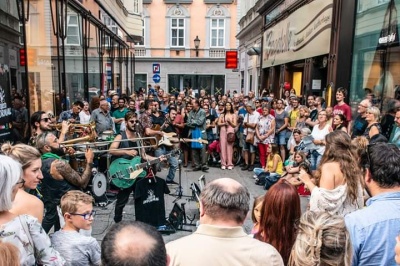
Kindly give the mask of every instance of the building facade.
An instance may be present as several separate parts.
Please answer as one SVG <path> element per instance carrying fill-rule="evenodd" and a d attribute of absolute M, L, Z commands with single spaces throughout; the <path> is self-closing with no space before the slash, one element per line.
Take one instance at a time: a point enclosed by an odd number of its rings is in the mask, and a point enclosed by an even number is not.
<path fill-rule="evenodd" d="M 387 109 L 389 100 L 394 98 L 400 101 L 400 72 L 398 71 L 400 66 L 400 44 L 399 42 L 400 0 L 365 0 L 363 1 L 357 1 L 355 21 L 354 46 L 352 59 L 351 86 L 350 101 L 354 110 L 359 101 L 366 96 L 366 93 L 371 93 L 371 97 L 375 105 L 384 111 L 388 111 Z"/>
<path fill-rule="evenodd" d="M 354 16 L 355 5 L 354 1 L 333 0 L 298 0 L 270 1 L 264 0 L 258 12 L 262 15 L 264 23 L 262 45 L 261 65 L 262 71 L 261 75 L 262 85 L 280 97 L 286 87 L 295 89 L 297 95 L 302 96 L 312 94 L 326 97 L 328 104 L 333 104 L 333 94 L 336 87 L 349 87 L 350 81 L 352 39 L 348 36 L 353 36 Z"/>
<path fill-rule="evenodd" d="M 237 5 L 235 1 L 229 0 L 144 0 L 143 5 L 143 30 L 144 42 L 136 43 L 135 50 L 136 73 L 135 78 L 135 89 L 137 90 L 141 87 L 146 88 L 148 84 L 157 83 L 169 93 L 175 93 L 189 87 L 196 91 L 203 89 L 212 94 L 222 94 L 228 91 L 239 90 L 239 74 L 237 70 L 225 69 L 225 51 L 230 50 L 236 50 L 237 44 L 235 37 L 237 30 Z"/>
<path fill-rule="evenodd" d="M 94 0 L 90 1 L 82 0 L 12 0 L 25 2 L 25 31 L 21 33 L 25 43 L 21 43 L 21 47 L 25 47 L 27 60 L 26 68 L 20 68 L 21 83 L 18 92 L 27 97 L 31 113 L 38 110 L 51 111 L 58 115 L 62 110 L 69 109 L 71 103 L 77 100 L 89 100 L 94 96 L 98 96 L 110 90 L 116 90 L 120 93 L 130 93 L 133 86 L 134 72 L 134 42 L 141 41 L 141 22 L 142 2 L 138 0 L 131 1 L 125 0 Z M 22 82 L 26 80 L 26 84 Z"/>
<path fill-rule="evenodd" d="M 242 0 L 240 11 L 241 16 L 239 22 L 240 30 L 236 37 L 239 42 L 239 66 L 241 82 L 241 87 L 246 95 L 250 91 L 254 91 L 258 96 L 262 89 L 260 89 L 261 83 L 260 77 L 261 77 L 261 64 L 262 28 L 263 20 L 261 16 L 258 12 L 258 10 L 261 6 L 262 1 L 248 1 Z"/>

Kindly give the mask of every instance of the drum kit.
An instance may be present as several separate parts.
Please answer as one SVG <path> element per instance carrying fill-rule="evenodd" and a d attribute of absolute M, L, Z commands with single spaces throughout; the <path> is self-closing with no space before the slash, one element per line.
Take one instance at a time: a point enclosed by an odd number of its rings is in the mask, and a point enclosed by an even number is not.
<path fill-rule="evenodd" d="M 105 131 L 98 137 L 95 131 L 95 123 L 89 124 L 72 124 L 69 126 L 74 128 L 74 133 L 81 135 L 80 137 L 71 139 L 60 143 L 60 145 L 66 148 L 72 148 L 76 151 L 72 156 L 76 158 L 70 159 L 70 164 L 73 169 L 79 173 L 82 174 L 85 169 L 86 165 L 85 153 L 87 149 L 91 148 L 95 156 L 95 166 L 92 170 L 92 175 L 86 190 L 86 192 L 92 195 L 96 201 L 102 201 L 112 180 L 112 178 L 109 173 L 109 169 L 111 161 L 111 155 L 109 152 L 113 150 L 109 148 L 111 144 L 118 140 L 114 140 L 114 135 L 113 131 Z M 120 140 L 117 142 L 130 141 L 152 141 L 157 143 L 155 137 L 140 137 L 140 138 Z M 134 148 L 125 148 L 113 149 L 115 150 L 128 149 L 157 148 L 153 145 L 145 145 Z M 57 129 L 61 128 L 60 124 L 53 126 Z"/>

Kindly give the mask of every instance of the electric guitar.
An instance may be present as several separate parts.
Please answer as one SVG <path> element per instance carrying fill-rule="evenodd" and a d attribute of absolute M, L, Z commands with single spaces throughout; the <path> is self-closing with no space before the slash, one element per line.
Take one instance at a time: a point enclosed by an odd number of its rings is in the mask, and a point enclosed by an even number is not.
<path fill-rule="evenodd" d="M 173 132 L 167 133 L 165 133 L 165 131 L 163 136 L 157 135 L 153 136 L 155 137 L 157 141 L 156 142 L 152 139 L 149 140 L 150 144 L 153 146 L 161 145 L 160 142 L 164 145 L 168 146 L 172 146 L 173 145 L 168 139 L 177 135 L 177 134 Z M 157 131 L 162 131 L 162 126 L 161 126 L 157 124 L 150 129 Z"/>
<path fill-rule="evenodd" d="M 112 183 L 119 188 L 124 189 L 131 187 L 135 182 L 138 177 L 144 178 L 148 173 L 142 168 L 161 162 L 160 158 L 155 159 L 148 162 L 141 163 L 141 156 L 137 156 L 130 160 L 122 158 L 117 159 L 112 162 L 109 168 L 109 172 L 111 179 Z M 162 156 L 167 159 L 174 156 L 179 153 L 179 150 L 174 150 L 169 154 Z"/>
<path fill-rule="evenodd" d="M 208 144 L 208 141 L 200 138 L 196 139 L 178 138 L 174 137 L 170 137 L 167 139 L 162 139 L 159 141 L 159 145 L 165 145 L 170 146 L 174 144 L 170 142 L 172 142 L 176 143 L 177 142 L 197 142 L 203 144 Z M 169 144 L 165 144 L 166 141 Z"/>

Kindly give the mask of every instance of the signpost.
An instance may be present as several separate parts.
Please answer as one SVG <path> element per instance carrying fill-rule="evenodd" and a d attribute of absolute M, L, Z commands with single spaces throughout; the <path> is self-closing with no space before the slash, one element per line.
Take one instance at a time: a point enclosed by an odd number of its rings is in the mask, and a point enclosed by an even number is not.
<path fill-rule="evenodd" d="M 153 63 L 153 74 L 160 74 L 161 68 L 160 69 L 160 64 L 158 63 Z"/>
<path fill-rule="evenodd" d="M 159 83 L 161 79 L 160 75 L 156 74 L 154 74 L 152 79 L 154 79 L 152 80 L 156 83 Z"/>

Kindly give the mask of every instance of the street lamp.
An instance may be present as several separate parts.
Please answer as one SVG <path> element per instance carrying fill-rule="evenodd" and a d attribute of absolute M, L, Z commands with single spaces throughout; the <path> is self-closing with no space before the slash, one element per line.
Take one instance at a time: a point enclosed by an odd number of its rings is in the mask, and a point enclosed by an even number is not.
<path fill-rule="evenodd" d="M 198 51 L 200 43 L 200 40 L 197 35 L 196 38 L 194 40 L 194 44 L 196 52 L 196 57 L 198 57 L 199 53 Z"/>

